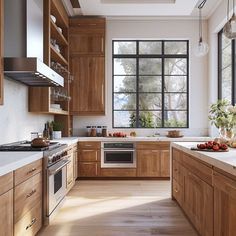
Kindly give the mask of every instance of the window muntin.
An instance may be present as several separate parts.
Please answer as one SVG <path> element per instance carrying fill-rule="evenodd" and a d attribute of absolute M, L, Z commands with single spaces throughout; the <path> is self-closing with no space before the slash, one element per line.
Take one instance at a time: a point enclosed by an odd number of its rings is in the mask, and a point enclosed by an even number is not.
<path fill-rule="evenodd" d="M 188 127 L 188 73 L 189 59 L 188 50 L 189 44 L 187 40 L 144 40 L 126 40 L 121 41 L 113 40 L 113 128 L 151 128 Z"/>

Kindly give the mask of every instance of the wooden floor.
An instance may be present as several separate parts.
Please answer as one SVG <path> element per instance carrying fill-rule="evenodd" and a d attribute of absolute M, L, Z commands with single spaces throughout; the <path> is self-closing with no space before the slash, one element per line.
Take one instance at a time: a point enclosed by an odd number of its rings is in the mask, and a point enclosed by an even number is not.
<path fill-rule="evenodd" d="M 170 181 L 78 181 L 67 197 L 64 205 L 52 223 L 52 224 L 40 232 L 40 236 L 128 236 L 165 235 L 188 236 L 196 236 L 196 233 L 183 214 L 175 202 L 170 199 Z"/>

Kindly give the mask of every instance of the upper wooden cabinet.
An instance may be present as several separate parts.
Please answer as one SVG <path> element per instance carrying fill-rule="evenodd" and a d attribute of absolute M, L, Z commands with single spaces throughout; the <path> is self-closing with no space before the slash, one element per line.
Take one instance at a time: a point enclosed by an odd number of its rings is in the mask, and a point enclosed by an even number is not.
<path fill-rule="evenodd" d="M 72 96 L 71 113 L 75 115 L 101 115 L 105 114 L 105 85 L 104 66 L 105 68 L 104 61 L 104 57 L 99 57 L 88 56 L 84 57 L 71 57 L 71 69 L 74 75 L 74 79 L 72 83 L 71 92 Z"/>
<path fill-rule="evenodd" d="M 0 105 L 4 104 L 3 103 L 3 83 L 4 77 L 3 73 L 4 69 L 3 58 L 4 53 L 3 52 L 3 34 L 4 30 L 3 27 L 4 23 L 3 20 L 4 16 L 3 3 L 5 1 L 1 0 L 0 1 L 0 28 L 1 26 L 0 31 Z"/>
<path fill-rule="evenodd" d="M 85 17 L 82 17 L 78 18 L 74 18 L 70 20 L 70 26 L 69 30 L 70 40 L 70 51 L 71 55 L 101 55 L 105 56 L 105 18 Z"/>
<path fill-rule="evenodd" d="M 69 37 L 70 70 L 74 77 L 71 86 L 71 97 L 72 95 L 71 112 L 72 115 L 105 115 L 105 18 L 89 17 L 70 18 Z"/>

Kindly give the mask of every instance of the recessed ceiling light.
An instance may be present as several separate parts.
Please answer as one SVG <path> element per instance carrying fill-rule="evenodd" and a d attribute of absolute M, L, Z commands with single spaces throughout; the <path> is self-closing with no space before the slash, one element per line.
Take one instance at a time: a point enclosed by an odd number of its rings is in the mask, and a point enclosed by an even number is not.
<path fill-rule="evenodd" d="M 100 3 L 107 4 L 175 4 L 176 0 L 99 0 L 102 2 Z"/>

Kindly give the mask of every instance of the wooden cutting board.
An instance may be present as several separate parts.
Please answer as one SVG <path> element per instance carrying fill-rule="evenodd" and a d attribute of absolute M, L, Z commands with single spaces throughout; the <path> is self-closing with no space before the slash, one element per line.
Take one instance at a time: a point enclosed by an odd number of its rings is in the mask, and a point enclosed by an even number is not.
<path fill-rule="evenodd" d="M 221 149 L 217 151 L 215 151 L 212 149 L 201 149 L 192 147 L 191 150 L 195 151 L 199 151 L 212 152 L 228 152 L 229 150 L 230 149 L 223 150 Z"/>

